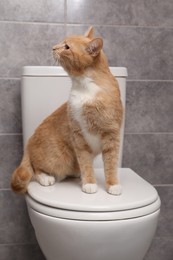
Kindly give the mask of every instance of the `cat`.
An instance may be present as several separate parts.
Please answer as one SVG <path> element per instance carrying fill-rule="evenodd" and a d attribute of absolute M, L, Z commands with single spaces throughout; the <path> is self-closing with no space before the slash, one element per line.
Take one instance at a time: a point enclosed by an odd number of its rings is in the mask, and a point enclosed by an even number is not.
<path fill-rule="evenodd" d="M 118 83 L 114 76 L 111 74 L 106 57 L 102 49 L 103 45 L 103 38 L 94 38 L 94 30 L 91 26 L 84 35 L 67 37 L 63 42 L 53 47 L 53 54 L 54 58 L 64 69 L 68 74 L 72 82 L 72 86 L 68 101 L 59 108 L 47 118 L 42 123 L 35 131 L 28 142 L 20 165 L 13 173 L 11 181 L 11 186 L 14 191 L 18 193 L 26 193 L 29 182 L 34 179 L 44 186 L 53 185 L 57 179 L 60 181 L 69 176 L 77 177 L 81 177 L 82 191 L 88 193 L 96 193 L 98 188 L 94 174 L 93 163 L 95 156 L 101 153 L 104 162 L 105 184 L 107 192 L 114 195 L 120 195 L 122 191 L 122 187 L 119 183 L 117 175 L 118 158 L 120 143 L 120 132 L 123 116 L 123 110 Z"/>

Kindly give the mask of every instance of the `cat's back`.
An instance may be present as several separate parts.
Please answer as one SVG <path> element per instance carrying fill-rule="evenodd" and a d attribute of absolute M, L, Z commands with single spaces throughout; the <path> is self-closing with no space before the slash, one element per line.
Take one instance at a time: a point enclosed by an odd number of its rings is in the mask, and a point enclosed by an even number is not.
<path fill-rule="evenodd" d="M 65 137 L 69 135 L 69 126 L 67 112 L 67 102 L 66 102 L 45 119 L 44 120 L 36 129 L 34 133 L 31 137 L 29 141 L 29 145 L 33 144 L 34 143 L 39 143 L 46 139 L 49 140 L 52 138 L 57 139 L 62 139 L 67 138 Z M 64 138 L 62 137 L 65 136 Z"/>

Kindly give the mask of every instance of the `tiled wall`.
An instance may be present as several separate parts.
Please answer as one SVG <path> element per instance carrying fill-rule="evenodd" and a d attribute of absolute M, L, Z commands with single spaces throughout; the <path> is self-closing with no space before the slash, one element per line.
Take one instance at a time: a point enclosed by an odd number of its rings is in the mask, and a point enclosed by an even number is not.
<path fill-rule="evenodd" d="M 104 49 L 112 66 L 127 66 L 129 74 L 127 85 L 127 108 L 123 166 L 132 168 L 139 174 L 156 186 L 162 201 L 162 211 L 156 236 L 145 260 L 173 260 L 173 151 L 173 24 L 173 0 L 105 0 L 29 0 L 25 1 L 17 0 L 0 0 L 0 7 L 0 260 L 40 260 L 44 259 L 37 244 L 34 233 L 28 218 L 25 203 L 23 198 L 12 193 L 9 187 L 10 174 L 18 164 L 22 155 L 22 139 L 20 97 L 20 82 L 21 66 L 26 65 L 54 65 L 51 53 L 51 47 L 64 38 L 65 35 L 83 33 L 89 25 L 95 25 L 96 36 L 101 35 L 104 39 Z"/>

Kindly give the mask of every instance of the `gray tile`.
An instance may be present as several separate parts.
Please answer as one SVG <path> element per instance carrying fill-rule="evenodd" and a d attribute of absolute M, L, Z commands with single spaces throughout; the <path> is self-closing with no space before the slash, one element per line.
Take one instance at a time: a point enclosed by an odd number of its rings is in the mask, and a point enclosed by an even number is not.
<path fill-rule="evenodd" d="M 138 81 L 134 82 L 132 81 L 127 82 L 126 107 L 126 127 L 125 131 L 128 133 L 136 133 L 159 132 L 173 132 L 173 122 L 172 118 L 173 104 L 173 82 L 164 82 Z"/>
<path fill-rule="evenodd" d="M 84 35 L 87 30 L 88 30 L 89 26 L 87 25 L 68 25 L 67 23 L 66 31 L 67 37 L 73 35 Z M 97 34 L 97 30 L 96 28 L 98 27 L 94 26 L 95 30 L 95 34 Z"/>
<path fill-rule="evenodd" d="M 38 245 L 22 245 L 18 244 L 20 245 L 0 245 L 0 252 L 1 260 L 38 260 L 46 260 L 41 251 Z"/>
<path fill-rule="evenodd" d="M 7 0 L 1 0 L 0 3 L 0 20 L 3 21 L 19 21 L 40 22 L 64 22 L 64 0 L 53 0 L 49 1 L 45 0 L 38 0 L 36 1 L 32 0 L 28 1 L 14 0 L 13 1 Z"/>
<path fill-rule="evenodd" d="M 172 69 L 173 67 L 173 50 L 172 46 L 173 38 L 173 29 L 149 28 L 133 28 L 121 27 L 117 28 L 113 27 L 97 27 L 98 34 L 103 37 L 104 41 L 104 49 L 109 61 L 110 66 L 124 66 L 128 68 L 129 79 L 139 79 L 162 80 L 169 80 L 173 79 Z"/>
<path fill-rule="evenodd" d="M 63 39 L 64 39 L 64 26 L 43 24 L 26 24 L 18 23 L 20 24 L 12 23 L 0 23 L 1 38 L 0 45 L 0 57 L 1 55 L 0 64 L 0 77 L 20 77 L 21 71 L 22 66 L 27 65 L 53 65 L 54 61 L 52 55 L 52 46 Z"/>
<path fill-rule="evenodd" d="M 0 106 L 0 133 L 20 133 L 22 132 L 21 119 L 21 112 L 20 91 L 20 80 L 10 79 L 0 79 L 0 95 L 1 99 Z"/>
<path fill-rule="evenodd" d="M 0 224 L 1 222 L 0 228 L 1 232 L 0 233 L 0 244 L 14 244 L 19 243 L 23 244 L 36 243 L 36 240 L 33 227 L 32 227 L 29 219 L 26 205 L 25 201 L 24 196 L 20 196 L 15 194 L 10 190 L 0 190 Z"/>
<path fill-rule="evenodd" d="M 98 0 L 94 1 L 90 0 L 85 1 L 67 0 L 67 22 L 72 23 L 77 23 L 104 24 L 116 24 L 120 25 L 125 24 L 136 24 L 136 16 L 135 5 L 132 4 L 134 3 L 130 3 L 125 0 L 118 1 L 108 0 L 106 1 L 102 0 Z"/>
<path fill-rule="evenodd" d="M 19 165 L 22 155 L 22 136 L 20 135 L 0 135 L 0 162 L 1 166 L 0 181 L 0 189 L 5 188 L 9 188 L 10 186 L 10 182 L 11 176 L 16 167 Z"/>
<path fill-rule="evenodd" d="M 104 46 L 103 48 L 108 59 L 110 66 L 123 66 L 127 67 L 129 76 L 128 75 L 128 79 L 157 80 L 172 80 L 173 78 L 172 67 L 173 69 L 173 50 L 172 46 L 173 38 L 173 29 L 157 28 L 124 27 L 100 26 L 95 26 L 95 35 L 103 38 L 104 42 Z M 67 25 L 67 35 L 82 33 L 83 34 L 88 26 L 81 26 Z"/>
<path fill-rule="evenodd" d="M 173 238 L 155 238 L 147 254 L 144 259 L 145 260 L 172 260 L 173 258 Z"/>
<path fill-rule="evenodd" d="M 157 227 L 156 237 L 163 237 L 172 238 L 173 240 L 173 186 L 157 186 L 156 188 L 159 194 L 161 201 L 161 213 L 159 218 L 158 229 Z"/>
<path fill-rule="evenodd" d="M 141 0 L 143 1 L 134 0 L 130 1 L 122 0 L 106 0 L 108 1 L 100 0 L 94 0 L 96 1 L 89 0 L 85 1 L 67 0 L 67 21 L 70 23 L 84 23 L 95 24 L 104 25 L 102 24 L 111 25 L 129 25 L 152 26 L 173 26 L 173 21 L 172 17 L 173 9 L 172 0 L 159 1 L 155 0 L 149 1 Z"/>
<path fill-rule="evenodd" d="M 173 166 L 172 154 L 173 148 L 173 134 L 125 134 L 124 146 L 123 163 L 123 167 L 129 167 L 135 171 L 145 179 L 154 184 L 173 184 L 173 176 L 172 172 Z"/>
<path fill-rule="evenodd" d="M 173 7 L 172 0 L 164 0 L 166 1 L 158 0 L 152 0 L 148 1 L 142 0 L 143 1 L 134 0 L 134 5 L 136 6 L 136 10 L 138 14 L 138 24 L 142 26 L 153 26 L 168 27 L 172 27 L 173 23 L 173 17 L 172 15 L 173 11 Z"/>

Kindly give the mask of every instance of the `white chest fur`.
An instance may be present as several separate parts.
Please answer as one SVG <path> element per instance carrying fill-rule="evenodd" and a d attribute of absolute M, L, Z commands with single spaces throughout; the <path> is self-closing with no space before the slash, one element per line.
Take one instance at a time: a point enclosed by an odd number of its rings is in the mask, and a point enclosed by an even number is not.
<path fill-rule="evenodd" d="M 92 134 L 88 133 L 87 128 L 87 123 L 85 119 L 82 115 L 83 107 L 86 104 L 94 101 L 98 92 L 101 91 L 98 85 L 95 84 L 90 78 L 84 77 L 80 77 L 72 80 L 72 87 L 69 100 L 70 108 L 71 106 L 72 115 L 75 119 L 79 123 L 83 133 L 85 139 L 93 151 L 93 152 L 98 153 L 100 152 L 101 146 L 100 137 Z"/>

